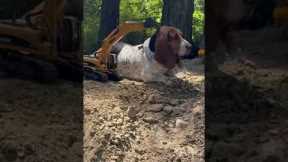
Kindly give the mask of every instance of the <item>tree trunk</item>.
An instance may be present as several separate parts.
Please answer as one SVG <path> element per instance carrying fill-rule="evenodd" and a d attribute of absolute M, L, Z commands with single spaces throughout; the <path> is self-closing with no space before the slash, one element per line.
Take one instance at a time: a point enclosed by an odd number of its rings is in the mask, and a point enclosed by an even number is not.
<path fill-rule="evenodd" d="M 162 19 L 161 21 L 162 25 L 174 26 L 175 27 L 179 29 L 183 32 L 185 38 L 190 42 L 192 42 L 192 16 L 194 9 L 194 1 L 192 0 L 163 0 L 164 2 L 164 4 L 162 12 Z"/>
<path fill-rule="evenodd" d="M 83 10 L 84 0 L 69 0 L 71 1 L 66 1 L 65 7 L 64 11 L 65 9 L 65 15 L 67 15 L 72 16 L 77 18 L 77 19 L 82 21 L 83 19 Z"/>
<path fill-rule="evenodd" d="M 98 49 L 101 45 L 101 43 L 106 36 L 114 29 L 116 28 L 119 22 L 119 14 L 120 0 L 102 0 L 101 13 L 100 27 L 96 44 L 96 45 Z"/>

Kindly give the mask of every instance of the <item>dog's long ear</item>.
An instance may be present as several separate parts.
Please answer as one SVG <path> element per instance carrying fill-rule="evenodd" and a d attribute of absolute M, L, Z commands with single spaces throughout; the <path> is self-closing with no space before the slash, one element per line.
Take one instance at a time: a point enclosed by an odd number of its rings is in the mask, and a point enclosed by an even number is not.
<path fill-rule="evenodd" d="M 168 69 L 170 69 L 174 68 L 177 63 L 177 58 L 178 60 L 177 53 L 176 55 L 175 50 L 172 49 L 170 45 L 171 33 L 169 33 L 169 28 L 161 27 L 156 37 L 156 41 L 155 44 L 156 48 L 155 55 L 155 60 L 162 65 Z"/>
<path fill-rule="evenodd" d="M 155 41 L 156 43 L 156 38 L 159 32 L 159 27 L 156 32 L 151 36 L 149 44 L 149 49 L 153 52 L 157 51 L 155 49 L 157 48 L 155 47 L 156 45 Z"/>

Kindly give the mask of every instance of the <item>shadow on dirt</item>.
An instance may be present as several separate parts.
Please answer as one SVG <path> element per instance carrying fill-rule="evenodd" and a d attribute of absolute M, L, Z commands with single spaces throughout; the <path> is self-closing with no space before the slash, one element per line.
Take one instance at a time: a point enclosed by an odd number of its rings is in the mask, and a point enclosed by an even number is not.
<path fill-rule="evenodd" d="M 271 161 L 271 159 L 277 159 L 277 161 L 284 161 L 287 154 L 282 132 L 287 123 L 288 110 L 270 97 L 269 94 L 261 92 L 259 88 L 252 86 L 247 81 L 240 81 L 231 76 L 219 71 L 212 74 L 206 73 L 207 82 L 206 83 L 206 97 L 208 100 L 206 103 L 205 121 L 206 125 L 206 158 L 210 161 L 267 161 Z"/>
<path fill-rule="evenodd" d="M 78 161 L 82 159 L 82 149 L 78 149 L 82 147 L 82 125 L 83 121 L 82 110 L 82 90 L 81 85 L 74 85 L 69 83 L 49 84 L 41 84 L 26 80 L 22 80 L 9 78 L 1 78 L 0 85 L 0 97 L 0 125 L 1 129 L 0 134 L 0 161 Z M 61 153 L 67 154 L 64 157 Z"/>

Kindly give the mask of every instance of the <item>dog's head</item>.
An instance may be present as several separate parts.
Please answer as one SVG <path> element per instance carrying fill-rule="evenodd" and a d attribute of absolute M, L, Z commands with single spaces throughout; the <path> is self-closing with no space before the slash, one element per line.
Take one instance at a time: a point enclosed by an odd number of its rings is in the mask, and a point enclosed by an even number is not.
<path fill-rule="evenodd" d="M 183 34 L 177 29 L 173 27 L 167 26 L 161 26 L 156 33 L 155 38 L 155 60 L 161 64 L 165 67 L 169 69 L 171 69 L 175 67 L 175 65 L 179 63 L 180 57 L 184 56 L 190 53 L 192 46 L 188 41 L 183 38 Z"/>

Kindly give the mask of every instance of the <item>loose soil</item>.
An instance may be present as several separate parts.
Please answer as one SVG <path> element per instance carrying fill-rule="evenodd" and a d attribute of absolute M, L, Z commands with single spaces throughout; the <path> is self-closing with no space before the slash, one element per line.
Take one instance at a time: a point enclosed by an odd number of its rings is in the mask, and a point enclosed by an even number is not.
<path fill-rule="evenodd" d="M 169 85 L 154 83 L 147 83 L 133 81 L 125 79 L 119 82 L 102 83 L 95 81 L 84 81 L 84 156 L 85 162 L 105 161 L 142 162 L 161 162 L 170 161 L 193 162 L 204 161 L 204 64 L 198 61 L 185 60 L 184 64 L 187 70 L 182 76 L 178 76 L 178 79 L 173 79 L 173 83 Z"/>
<path fill-rule="evenodd" d="M 66 81 L 57 81 L 57 83 L 46 84 L 42 84 L 31 81 L 4 77 L 3 71 L 0 83 L 0 129 L 0 162 L 7 162 L 77 162 L 82 161 L 83 157 L 83 131 L 82 88 L 82 84 L 77 84 Z"/>
<path fill-rule="evenodd" d="M 288 118 L 288 79 L 288 41 L 287 36 L 283 35 L 283 29 L 279 28 L 270 27 L 255 31 L 240 31 L 233 33 L 234 41 L 233 47 L 226 55 L 224 63 L 219 65 L 219 71 L 206 74 L 208 83 L 206 85 L 207 90 L 206 117 L 206 157 L 208 161 L 214 162 L 218 161 L 237 162 L 255 162 L 283 162 L 287 161 L 288 154 L 287 150 Z"/>

